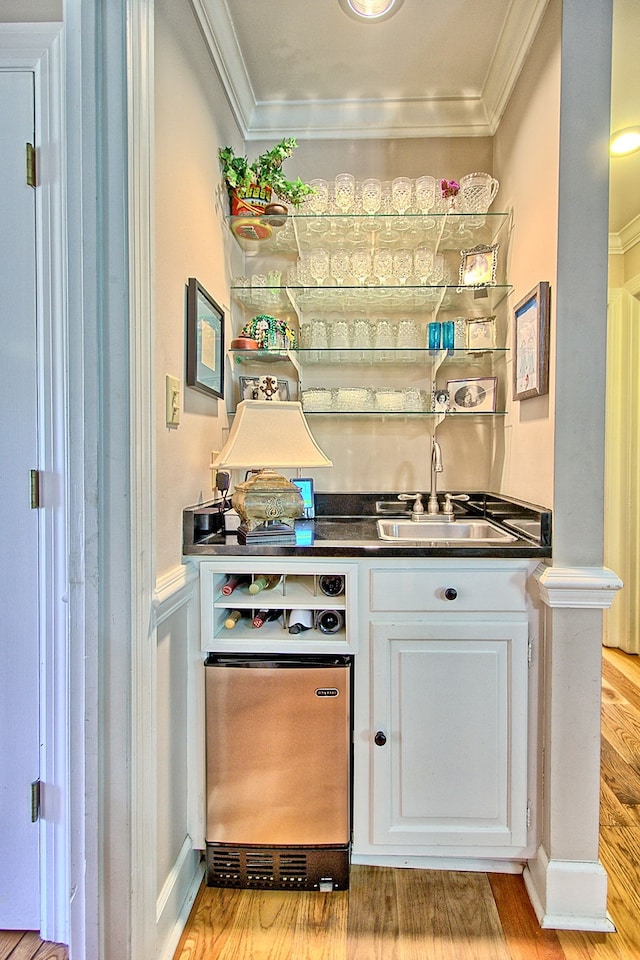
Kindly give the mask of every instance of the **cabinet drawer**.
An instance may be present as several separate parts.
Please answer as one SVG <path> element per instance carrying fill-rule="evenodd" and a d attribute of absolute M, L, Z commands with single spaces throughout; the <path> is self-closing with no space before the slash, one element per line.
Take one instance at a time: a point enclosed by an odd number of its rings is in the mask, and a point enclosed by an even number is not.
<path fill-rule="evenodd" d="M 458 567 L 451 569 L 441 568 L 425 570 L 371 570 L 371 612 L 444 612 L 449 610 L 453 613 L 463 611 L 520 611 L 526 609 L 525 594 L 526 572 L 522 567 L 506 571 L 504 567 L 479 569 Z"/>

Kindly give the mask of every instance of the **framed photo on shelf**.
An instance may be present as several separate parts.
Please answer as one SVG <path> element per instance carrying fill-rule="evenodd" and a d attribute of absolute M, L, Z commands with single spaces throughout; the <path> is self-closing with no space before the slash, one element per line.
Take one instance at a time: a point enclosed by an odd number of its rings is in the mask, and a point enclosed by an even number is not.
<path fill-rule="evenodd" d="M 549 363 L 550 288 L 548 282 L 541 282 L 514 306 L 513 337 L 513 399 L 520 401 L 548 393 Z"/>
<path fill-rule="evenodd" d="M 439 388 L 441 389 L 433 389 L 431 396 L 431 412 L 442 413 L 446 413 L 450 408 L 450 396 L 447 389 Z"/>
<path fill-rule="evenodd" d="M 461 259 L 459 275 L 460 286 L 481 287 L 495 284 L 496 280 L 498 244 L 490 245 L 478 245 L 468 250 L 464 250 L 460 252 Z"/>
<path fill-rule="evenodd" d="M 450 412 L 479 413 L 490 413 L 496 411 L 497 377 L 484 377 L 482 378 L 470 378 L 459 380 L 449 380 L 446 385 L 450 400 L 448 408 Z"/>
<path fill-rule="evenodd" d="M 486 350 L 495 349 L 497 343 L 496 332 L 496 316 L 488 316 L 490 317 L 472 318 L 467 319 L 466 328 L 466 349 L 470 352 L 476 352 Z"/>
<path fill-rule="evenodd" d="M 224 311 L 208 293 L 196 278 L 189 278 L 187 289 L 187 335 L 186 384 L 212 397 L 223 398 L 224 392 Z"/>
<path fill-rule="evenodd" d="M 259 377 L 239 377 L 240 400 L 259 400 L 288 401 L 290 397 L 289 381 L 287 379 L 277 378 L 268 375 Z"/>

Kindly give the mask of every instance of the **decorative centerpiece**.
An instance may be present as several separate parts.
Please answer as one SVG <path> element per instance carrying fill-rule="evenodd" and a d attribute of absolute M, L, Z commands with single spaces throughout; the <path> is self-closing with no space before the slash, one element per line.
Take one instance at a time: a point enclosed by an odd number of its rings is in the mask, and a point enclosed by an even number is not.
<path fill-rule="evenodd" d="M 240 337 L 250 338 L 257 341 L 259 348 L 265 350 L 279 350 L 296 349 L 297 343 L 296 331 L 284 320 L 268 315 L 258 315 L 248 322 L 242 329 Z"/>
<path fill-rule="evenodd" d="M 246 156 L 236 156 L 234 149 L 228 146 L 218 150 L 223 176 L 229 192 L 232 216 L 261 216 L 271 202 L 272 194 L 276 195 L 279 200 L 297 207 L 307 195 L 314 193 L 314 189 L 299 178 L 292 181 L 286 179 L 281 169 L 284 161 L 290 157 L 297 144 L 295 138 L 286 138 L 250 162 Z"/>

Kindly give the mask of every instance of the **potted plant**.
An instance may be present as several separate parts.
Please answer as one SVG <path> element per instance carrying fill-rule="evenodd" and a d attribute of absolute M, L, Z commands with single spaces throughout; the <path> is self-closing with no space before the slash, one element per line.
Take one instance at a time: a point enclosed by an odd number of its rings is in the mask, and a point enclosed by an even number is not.
<path fill-rule="evenodd" d="M 246 156 L 236 156 L 234 149 L 228 146 L 218 150 L 223 176 L 229 192 L 232 214 L 253 215 L 262 213 L 271 200 L 272 191 L 280 200 L 297 207 L 306 196 L 313 193 L 314 189 L 299 178 L 293 181 L 286 179 L 281 169 L 284 161 L 290 157 L 297 144 L 294 138 L 285 138 L 269 150 L 263 153 L 250 163 Z"/>

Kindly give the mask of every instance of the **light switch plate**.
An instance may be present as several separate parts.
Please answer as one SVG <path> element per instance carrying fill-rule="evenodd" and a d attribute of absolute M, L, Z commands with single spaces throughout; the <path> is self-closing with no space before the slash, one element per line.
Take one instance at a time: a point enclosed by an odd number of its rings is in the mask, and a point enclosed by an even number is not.
<path fill-rule="evenodd" d="M 173 426 L 180 424 L 181 396 L 181 384 L 179 379 L 170 375 L 166 375 L 166 425 Z"/>

